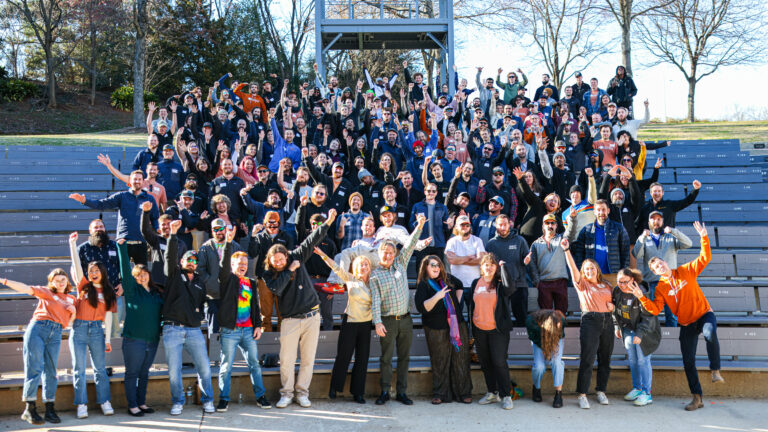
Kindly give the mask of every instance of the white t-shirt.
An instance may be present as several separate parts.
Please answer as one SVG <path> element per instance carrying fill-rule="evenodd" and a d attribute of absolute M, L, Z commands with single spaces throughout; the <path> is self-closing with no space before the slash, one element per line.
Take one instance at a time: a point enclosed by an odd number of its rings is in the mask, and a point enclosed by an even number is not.
<path fill-rule="evenodd" d="M 481 239 L 473 234 L 464 242 L 460 236 L 453 236 L 446 242 L 445 252 L 452 252 L 458 256 L 462 257 L 467 256 L 475 256 L 480 252 L 486 252 Z M 470 287 L 473 281 L 480 277 L 480 265 L 451 265 L 451 274 L 460 280 L 465 288 Z"/>

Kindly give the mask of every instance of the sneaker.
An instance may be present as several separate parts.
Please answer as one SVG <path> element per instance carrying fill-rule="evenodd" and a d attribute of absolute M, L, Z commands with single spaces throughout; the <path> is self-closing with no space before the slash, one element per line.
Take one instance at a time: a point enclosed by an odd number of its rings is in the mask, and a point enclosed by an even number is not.
<path fill-rule="evenodd" d="M 579 407 L 582 409 L 590 409 L 590 405 L 586 396 L 587 395 L 581 395 L 578 397 Z"/>
<path fill-rule="evenodd" d="M 208 401 L 203 404 L 203 409 L 205 413 L 214 413 L 216 412 L 216 408 L 214 406 L 212 401 Z"/>
<path fill-rule="evenodd" d="M 107 401 L 100 405 L 102 406 L 101 407 L 102 411 L 105 416 L 110 416 L 114 414 L 114 410 L 112 406 L 111 405 L 110 401 Z"/>
<path fill-rule="evenodd" d="M 724 383 L 725 381 L 720 372 L 720 370 L 713 370 L 711 371 L 712 381 L 714 383 Z"/>
<path fill-rule="evenodd" d="M 183 405 L 181 404 L 173 404 L 170 411 L 170 415 L 177 416 L 182 414 L 183 409 Z"/>
<path fill-rule="evenodd" d="M 311 402 L 308 397 L 309 396 L 304 395 L 300 395 L 296 397 L 297 402 L 300 406 L 304 408 L 308 408 L 311 407 Z"/>
<path fill-rule="evenodd" d="M 509 396 L 505 396 L 502 401 L 502 408 L 506 410 L 510 410 L 514 408 L 514 405 L 511 397 Z"/>
<path fill-rule="evenodd" d="M 229 401 L 221 399 L 220 399 L 216 409 L 217 412 L 226 412 L 228 408 L 228 405 Z"/>
<path fill-rule="evenodd" d="M 624 396 L 624 400 L 627 401 L 633 401 L 635 400 L 643 393 L 642 390 L 636 389 L 634 388 Z"/>
<path fill-rule="evenodd" d="M 263 395 L 256 400 L 256 405 L 261 408 L 264 409 L 271 409 L 272 405 L 267 398 Z"/>
<path fill-rule="evenodd" d="M 609 405 L 610 403 L 607 397 L 604 392 L 600 391 L 596 392 L 596 397 L 600 405 Z"/>
<path fill-rule="evenodd" d="M 478 403 L 482 405 L 484 405 L 499 402 L 500 400 L 498 394 L 490 392 L 480 399 Z"/>
<path fill-rule="evenodd" d="M 77 407 L 77 418 L 79 419 L 83 419 L 88 417 L 88 408 L 86 404 L 79 404 Z"/>
<path fill-rule="evenodd" d="M 293 400 L 293 397 L 289 396 L 281 396 L 280 400 L 274 405 L 278 408 L 285 408 L 291 404 Z"/>
<path fill-rule="evenodd" d="M 652 403 L 653 401 L 652 396 L 644 392 L 642 392 L 633 402 L 635 406 L 644 406 Z"/>

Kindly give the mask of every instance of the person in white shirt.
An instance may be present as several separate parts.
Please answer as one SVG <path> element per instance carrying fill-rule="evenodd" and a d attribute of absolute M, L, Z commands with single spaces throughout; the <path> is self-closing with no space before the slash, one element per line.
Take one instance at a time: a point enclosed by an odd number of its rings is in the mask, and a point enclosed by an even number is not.
<path fill-rule="evenodd" d="M 450 238 L 446 244 L 445 252 L 445 256 L 451 267 L 451 274 L 456 277 L 461 281 L 465 288 L 471 287 L 473 281 L 480 277 L 480 260 L 483 254 L 486 252 L 482 241 L 479 237 L 472 235 L 472 229 L 470 220 L 468 216 L 462 215 L 457 218 L 456 224 L 453 230 L 454 236 Z"/>

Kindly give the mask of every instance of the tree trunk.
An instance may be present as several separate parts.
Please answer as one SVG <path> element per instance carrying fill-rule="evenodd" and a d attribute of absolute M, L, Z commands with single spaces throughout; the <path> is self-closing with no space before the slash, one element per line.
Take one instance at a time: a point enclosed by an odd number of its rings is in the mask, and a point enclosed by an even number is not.
<path fill-rule="evenodd" d="M 96 68 L 96 54 L 97 49 L 96 38 L 96 32 L 95 28 L 92 22 L 91 29 L 90 39 L 91 45 L 91 53 L 90 66 L 91 72 L 90 76 L 91 86 L 91 91 L 90 102 L 91 106 L 95 105 L 96 91 L 96 81 L 97 77 Z"/>
<path fill-rule="evenodd" d="M 134 25 L 136 33 L 135 47 L 133 63 L 134 90 L 133 103 L 133 126 L 138 128 L 145 127 L 144 98 L 145 68 L 146 66 L 146 34 L 148 18 L 147 15 L 147 0 L 136 0 L 134 11 Z"/>
<path fill-rule="evenodd" d="M 687 98 L 688 104 L 688 120 L 691 124 L 695 122 L 695 97 L 696 85 L 697 83 L 695 78 L 692 77 L 688 79 L 688 100 Z"/>
<path fill-rule="evenodd" d="M 627 75 L 632 76 L 631 57 L 631 41 L 630 36 L 631 26 L 629 20 L 627 20 L 624 25 L 621 26 L 622 34 L 622 41 L 621 45 L 622 53 L 622 59 Z"/>
<path fill-rule="evenodd" d="M 45 49 L 46 67 L 46 78 L 48 90 L 49 97 L 48 108 L 56 108 L 57 104 L 56 99 L 56 86 L 54 68 L 54 61 L 52 53 L 50 47 L 47 48 L 49 49 Z"/>

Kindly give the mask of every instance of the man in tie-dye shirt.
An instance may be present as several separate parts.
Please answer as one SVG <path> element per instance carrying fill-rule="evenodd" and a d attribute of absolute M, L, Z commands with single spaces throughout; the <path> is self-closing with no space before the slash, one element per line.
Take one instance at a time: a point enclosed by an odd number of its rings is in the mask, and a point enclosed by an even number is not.
<path fill-rule="evenodd" d="M 220 399 L 216 411 L 226 412 L 230 397 L 231 372 L 236 353 L 236 348 L 240 348 L 247 363 L 257 405 L 262 408 L 271 408 L 271 404 L 266 398 L 258 356 L 257 341 L 262 335 L 262 320 L 260 312 L 256 281 L 246 276 L 248 265 L 248 255 L 243 251 L 234 252 L 233 242 L 236 231 L 234 227 L 228 227 L 226 233 L 226 241 L 221 259 L 218 280 L 220 288 L 220 305 L 219 309 L 221 354 L 221 364 L 219 376 Z"/>

